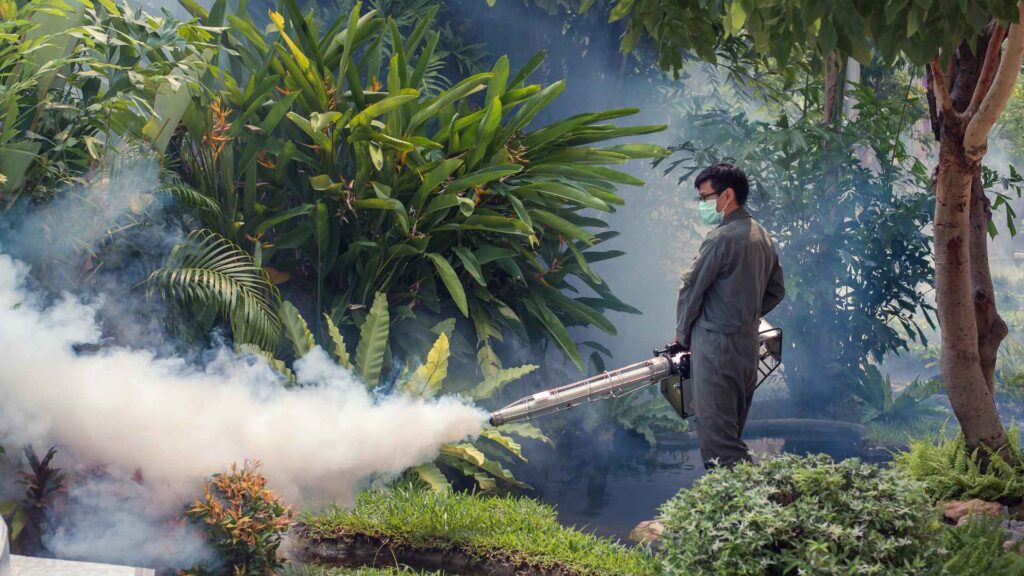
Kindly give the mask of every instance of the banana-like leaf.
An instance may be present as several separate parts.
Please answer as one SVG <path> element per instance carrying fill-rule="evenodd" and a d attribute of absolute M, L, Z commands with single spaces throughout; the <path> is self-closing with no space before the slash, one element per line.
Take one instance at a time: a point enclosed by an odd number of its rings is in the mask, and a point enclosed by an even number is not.
<path fill-rule="evenodd" d="M 295 385 L 297 380 L 293 371 L 289 368 L 285 362 L 279 359 L 273 354 L 253 344 L 242 344 L 237 347 L 239 352 L 254 354 L 265 359 L 273 370 L 282 376 L 285 380 L 285 386 L 290 388 Z"/>
<path fill-rule="evenodd" d="M 398 389 L 400 393 L 421 398 L 430 398 L 439 393 L 448 372 L 448 365 L 450 353 L 449 342 L 447 335 L 441 333 L 429 351 L 426 360 L 413 374 L 409 379 L 399 385 Z"/>
<path fill-rule="evenodd" d="M 514 434 L 522 438 L 535 439 L 553 446 L 553 441 L 540 430 L 539 428 L 532 424 L 524 422 L 520 423 L 505 424 L 497 428 L 502 432 L 509 434 Z"/>
<path fill-rule="evenodd" d="M 291 345 L 296 358 L 300 358 L 316 345 L 314 338 L 307 325 L 304 319 L 294 305 L 287 301 L 283 301 L 279 308 L 279 313 L 284 331 L 284 335 Z"/>
<path fill-rule="evenodd" d="M 327 325 L 329 335 L 334 344 L 334 354 L 341 365 L 347 369 L 352 369 L 351 360 L 342 336 L 338 328 L 328 314 L 324 314 L 325 321 Z"/>
<path fill-rule="evenodd" d="M 491 375 L 486 377 L 485 380 L 469 391 L 470 398 L 477 400 L 489 398 L 501 390 L 505 385 L 518 379 L 536 370 L 540 366 L 527 364 L 517 367 L 500 369 Z"/>
<path fill-rule="evenodd" d="M 483 185 L 517 173 L 522 170 L 522 166 L 515 164 L 506 164 L 504 165 L 492 166 L 471 173 L 453 181 L 444 188 L 448 192 L 458 192 L 474 186 Z"/>
<path fill-rule="evenodd" d="M 589 246 L 594 244 L 596 237 L 580 227 L 557 215 L 540 209 L 534 209 L 530 211 L 532 217 L 537 221 L 552 228 L 566 237 L 583 242 Z"/>
<path fill-rule="evenodd" d="M 435 492 L 447 492 L 451 491 L 451 486 L 447 479 L 435 463 L 425 463 L 409 469 L 415 474 Z"/>
<path fill-rule="evenodd" d="M 522 449 L 521 445 L 510 438 L 501 434 L 496 428 L 486 428 L 480 434 L 481 437 L 489 439 L 508 450 L 519 458 L 524 462 L 529 462 L 522 454 Z"/>
<path fill-rule="evenodd" d="M 455 458 L 469 462 L 477 466 L 482 466 L 487 460 L 486 455 L 470 443 L 460 443 L 458 444 L 446 444 L 441 446 L 440 451 L 441 454 L 451 456 Z"/>
<path fill-rule="evenodd" d="M 377 385 L 383 365 L 388 340 L 390 317 L 386 295 L 382 293 L 377 293 L 370 311 L 363 324 L 360 331 L 360 339 L 356 352 L 356 368 L 361 379 L 366 386 L 371 388 Z"/>
<path fill-rule="evenodd" d="M 437 272 L 459 310 L 463 315 L 468 317 L 468 307 L 466 295 L 461 282 L 451 265 L 441 254 L 431 253 L 425 254 L 433 263 Z"/>
<path fill-rule="evenodd" d="M 448 90 L 444 91 L 435 98 L 427 102 L 412 116 L 406 129 L 406 134 L 411 134 L 420 126 L 439 112 L 442 108 L 483 88 L 483 84 L 492 77 L 492 73 L 480 73 L 465 79 Z"/>
<path fill-rule="evenodd" d="M 277 311 L 279 300 L 278 292 L 263 269 L 257 265 L 247 252 L 219 234 L 203 229 L 191 233 L 184 242 L 173 249 L 162 267 L 151 274 L 148 280 L 154 285 L 159 286 L 166 297 L 188 303 L 199 303 L 216 307 L 230 322 L 238 340 L 242 342 L 251 342 L 265 348 L 274 346 L 279 338 L 280 326 Z"/>
<path fill-rule="evenodd" d="M 566 355 L 577 367 L 582 374 L 585 370 L 582 359 L 575 343 L 569 335 L 565 326 L 538 295 L 534 293 L 524 300 L 528 312 L 544 325 L 551 336 Z"/>

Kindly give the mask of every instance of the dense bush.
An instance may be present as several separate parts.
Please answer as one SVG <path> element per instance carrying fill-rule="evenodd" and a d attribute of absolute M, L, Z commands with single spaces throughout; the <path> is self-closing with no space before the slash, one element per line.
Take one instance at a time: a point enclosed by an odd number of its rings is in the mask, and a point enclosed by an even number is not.
<path fill-rule="evenodd" d="M 1015 503 L 1024 498 L 1024 455 L 1020 447 L 1020 431 L 1015 425 L 1009 429 L 1010 449 L 1013 463 L 1008 463 L 997 455 L 968 452 L 962 434 L 952 438 L 941 436 L 935 440 L 913 440 L 907 450 L 894 454 L 894 461 L 897 467 L 911 477 L 924 483 L 928 494 L 935 500 L 980 498 L 985 500 Z"/>
<path fill-rule="evenodd" d="M 258 472 L 258 465 L 247 464 L 239 470 L 234 464 L 229 473 L 215 475 L 206 485 L 203 497 L 197 499 L 186 512 L 187 518 L 203 527 L 210 544 L 218 553 L 226 571 L 237 576 L 262 576 L 274 572 L 282 566 L 277 557 L 277 550 L 292 522 L 292 512 L 273 492 L 266 488 L 266 479 Z M 206 573 L 198 569 L 197 574 Z"/>
<path fill-rule="evenodd" d="M 837 464 L 824 454 L 805 457 L 786 455 L 754 465 L 742 463 L 731 469 L 716 469 L 662 506 L 662 518 L 666 528 L 662 559 L 663 574 L 895 574 L 915 574 L 929 572 L 931 562 L 939 556 L 938 520 L 921 485 L 893 471 L 852 459 Z"/>

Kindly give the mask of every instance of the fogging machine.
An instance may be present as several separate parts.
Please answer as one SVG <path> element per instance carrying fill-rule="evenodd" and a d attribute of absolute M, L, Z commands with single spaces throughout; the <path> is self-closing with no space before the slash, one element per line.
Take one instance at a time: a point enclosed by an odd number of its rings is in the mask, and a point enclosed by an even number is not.
<path fill-rule="evenodd" d="M 692 387 L 690 383 L 690 353 L 673 344 L 653 351 L 653 358 L 593 376 L 577 382 L 538 392 L 518 400 L 497 411 L 491 413 L 490 423 L 495 426 L 531 419 L 544 415 L 569 409 L 589 402 L 622 397 L 653 384 L 660 384 L 661 393 L 683 419 L 692 415 Z M 762 319 L 758 331 L 758 367 L 759 377 L 754 389 L 761 385 L 781 365 L 782 332 Z"/>

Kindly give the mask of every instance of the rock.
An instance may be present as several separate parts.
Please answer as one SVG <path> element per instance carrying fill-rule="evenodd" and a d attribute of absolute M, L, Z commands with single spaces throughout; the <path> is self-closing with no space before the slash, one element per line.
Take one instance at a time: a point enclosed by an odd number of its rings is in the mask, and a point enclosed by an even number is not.
<path fill-rule="evenodd" d="M 997 502 L 990 502 L 978 499 L 973 499 L 968 501 L 958 501 L 940 502 L 939 506 L 945 518 L 948 522 L 960 525 L 965 522 L 967 517 L 974 515 L 980 515 L 992 517 L 1002 517 L 1006 515 L 1006 510 L 1004 506 Z"/>
<path fill-rule="evenodd" d="M 1024 554 L 1024 521 L 1009 520 L 1006 527 L 1008 539 L 1004 544 L 1004 549 L 1013 551 L 1019 554 Z"/>
<path fill-rule="evenodd" d="M 642 544 L 650 544 L 658 540 L 664 532 L 664 525 L 658 520 L 641 521 L 629 534 L 627 539 Z"/>

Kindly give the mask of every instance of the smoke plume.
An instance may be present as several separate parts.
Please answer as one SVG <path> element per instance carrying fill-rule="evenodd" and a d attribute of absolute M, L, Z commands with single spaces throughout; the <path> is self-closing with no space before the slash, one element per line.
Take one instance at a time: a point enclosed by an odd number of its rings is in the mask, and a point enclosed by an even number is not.
<path fill-rule="evenodd" d="M 200 479 L 248 459 L 261 461 L 270 485 L 293 503 L 304 497 L 331 497 L 345 503 L 361 481 L 375 475 L 395 473 L 432 458 L 441 443 L 460 440 L 478 432 L 486 415 L 454 397 L 427 401 L 398 396 L 377 399 L 358 381 L 317 347 L 294 365 L 300 387 L 287 390 L 263 360 L 238 356 L 228 350 L 216 350 L 211 361 L 200 367 L 175 357 L 159 358 L 149 351 L 118 347 L 102 348 L 94 354 L 78 355 L 73 345 L 98 342 L 102 333 L 95 319 L 95 307 L 68 295 L 48 306 L 26 288 L 28 267 L 7 255 L 0 255 L 0 350 L 4 350 L 4 369 L 0 375 L 0 445 L 58 445 L 71 454 L 77 469 L 100 467 L 113 477 L 143 476 L 145 489 L 119 483 L 116 490 L 87 485 L 68 499 L 68 518 L 85 516 L 103 520 L 78 531 L 72 521 L 47 540 L 57 555 L 82 557 L 87 549 L 146 564 L 164 561 L 157 549 L 133 544 L 140 538 L 167 541 L 168 532 L 156 519 L 176 516 L 185 500 L 196 495 Z M 107 538 L 118 533 L 136 534 L 136 538 Z"/>

